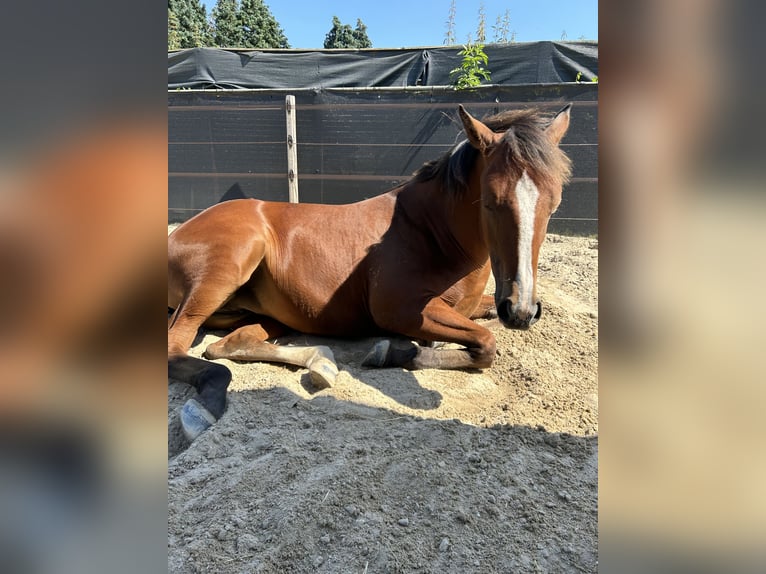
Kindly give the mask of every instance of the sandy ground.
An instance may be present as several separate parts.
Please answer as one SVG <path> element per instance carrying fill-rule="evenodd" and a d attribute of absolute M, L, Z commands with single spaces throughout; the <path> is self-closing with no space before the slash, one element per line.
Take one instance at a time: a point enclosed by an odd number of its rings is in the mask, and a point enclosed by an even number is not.
<path fill-rule="evenodd" d="M 349 341 L 296 335 L 279 340 L 284 344 L 325 344 L 332 348 L 341 371 L 335 386 L 319 392 L 312 387 L 306 370 L 288 366 L 223 362 L 234 372 L 227 413 L 190 446 L 179 432 L 178 409 L 192 392 L 185 384 L 169 383 L 168 565 L 171 572 L 346 573 L 426 572 L 440 573 L 595 572 L 598 564 L 597 533 L 598 330 L 597 301 L 598 239 L 549 235 L 541 251 L 538 290 L 544 306 L 542 319 L 527 332 L 505 330 L 497 321 L 481 321 L 497 335 L 498 355 L 493 367 L 482 372 L 416 371 L 362 368 L 361 360 L 376 339 Z M 203 332 L 190 353 L 198 356 L 220 333 Z"/>

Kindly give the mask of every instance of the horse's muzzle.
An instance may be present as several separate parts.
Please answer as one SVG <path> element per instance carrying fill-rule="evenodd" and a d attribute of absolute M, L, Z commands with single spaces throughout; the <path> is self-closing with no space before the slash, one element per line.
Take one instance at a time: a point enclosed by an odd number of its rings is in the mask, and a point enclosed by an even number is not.
<path fill-rule="evenodd" d="M 504 299 L 497 307 L 498 317 L 503 326 L 507 328 L 525 330 L 535 323 L 541 317 L 542 311 L 542 306 L 539 300 L 531 307 L 513 303 L 512 299 Z"/>

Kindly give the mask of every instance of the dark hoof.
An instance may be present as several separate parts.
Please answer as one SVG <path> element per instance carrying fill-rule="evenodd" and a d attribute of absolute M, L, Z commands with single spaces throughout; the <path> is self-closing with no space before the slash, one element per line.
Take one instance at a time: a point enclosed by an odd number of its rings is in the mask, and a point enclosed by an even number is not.
<path fill-rule="evenodd" d="M 493 307 L 489 309 L 479 318 L 491 320 L 492 319 L 498 319 L 498 313 L 496 308 L 494 307 Z"/>
<path fill-rule="evenodd" d="M 320 358 L 320 359 L 313 361 L 309 367 L 309 373 L 313 386 L 318 389 L 323 389 L 331 387 L 334 383 L 338 374 L 337 366 L 330 360 L 325 358 Z"/>
<path fill-rule="evenodd" d="M 362 365 L 368 367 L 382 367 L 386 365 L 389 350 L 391 344 L 389 340 L 385 339 L 377 342 L 362 361 Z"/>
<path fill-rule="evenodd" d="M 184 405 L 181 410 L 180 417 L 182 429 L 186 438 L 191 442 L 216 422 L 215 417 L 195 399 L 189 399 Z"/>

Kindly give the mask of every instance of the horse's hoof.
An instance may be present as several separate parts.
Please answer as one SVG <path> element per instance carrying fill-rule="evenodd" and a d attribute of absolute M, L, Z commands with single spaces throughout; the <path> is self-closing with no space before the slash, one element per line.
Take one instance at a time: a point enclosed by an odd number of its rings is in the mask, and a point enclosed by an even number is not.
<path fill-rule="evenodd" d="M 313 386 L 319 389 L 330 388 L 335 381 L 338 374 L 337 366 L 331 361 L 322 357 L 321 359 L 315 360 L 309 367 L 309 373 Z"/>
<path fill-rule="evenodd" d="M 362 366 L 373 367 L 381 367 L 385 366 L 390 346 L 390 342 L 388 339 L 384 339 L 377 342 L 362 361 Z"/>
<path fill-rule="evenodd" d="M 180 417 L 182 429 L 185 436 L 191 443 L 203 432 L 216 422 L 215 417 L 204 407 L 199 402 L 192 398 L 185 403 L 181 410 Z"/>

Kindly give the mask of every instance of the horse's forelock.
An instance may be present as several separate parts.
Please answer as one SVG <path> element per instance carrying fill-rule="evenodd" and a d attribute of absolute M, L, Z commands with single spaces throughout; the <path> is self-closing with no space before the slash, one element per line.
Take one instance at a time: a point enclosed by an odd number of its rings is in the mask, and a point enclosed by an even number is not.
<path fill-rule="evenodd" d="M 482 119 L 483 123 L 497 133 L 505 133 L 502 141 L 507 147 L 507 161 L 521 173 L 526 170 L 534 180 L 542 184 L 547 183 L 561 186 L 568 181 L 571 173 L 571 162 L 558 146 L 551 143 L 545 132 L 552 118 L 537 109 L 526 109 L 505 111 Z M 464 139 L 437 159 L 426 163 L 414 174 L 413 181 L 420 182 L 441 178 L 447 187 L 459 193 L 468 186 L 469 176 L 479 152 Z"/>
<path fill-rule="evenodd" d="M 569 180 L 571 173 L 571 162 L 561 149 L 550 141 L 545 131 L 553 120 L 550 116 L 535 109 L 524 109 L 502 112 L 481 120 L 489 127 L 498 133 L 505 132 L 502 142 L 507 145 L 507 161 L 522 171 L 527 171 L 536 182 L 562 186 Z"/>
<path fill-rule="evenodd" d="M 535 181 L 561 186 L 568 182 L 571 172 L 571 162 L 564 152 L 556 145 L 552 143 L 545 132 L 553 118 L 535 109 L 525 109 L 505 112 L 491 116 L 484 121 L 496 131 L 506 131 L 503 140 L 508 146 L 508 161 L 530 174 Z"/>

